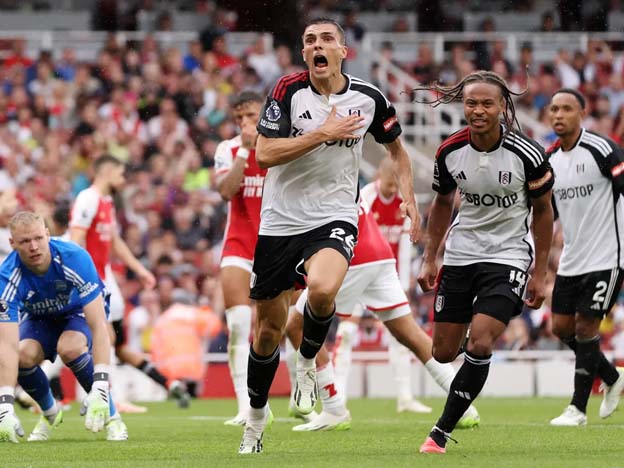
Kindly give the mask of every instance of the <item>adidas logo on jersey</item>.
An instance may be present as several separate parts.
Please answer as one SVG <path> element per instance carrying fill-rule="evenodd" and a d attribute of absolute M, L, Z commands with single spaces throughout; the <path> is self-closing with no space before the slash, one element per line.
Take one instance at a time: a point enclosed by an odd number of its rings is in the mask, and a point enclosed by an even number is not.
<path fill-rule="evenodd" d="M 597 302 L 593 304 L 590 308 L 593 310 L 601 310 L 602 308 L 600 304 L 600 303 Z"/>
<path fill-rule="evenodd" d="M 458 180 L 467 180 L 467 179 L 463 171 L 460 171 L 454 178 Z"/>
<path fill-rule="evenodd" d="M 302 114 L 297 117 L 300 119 L 312 119 L 311 114 L 309 110 L 304 111 Z"/>

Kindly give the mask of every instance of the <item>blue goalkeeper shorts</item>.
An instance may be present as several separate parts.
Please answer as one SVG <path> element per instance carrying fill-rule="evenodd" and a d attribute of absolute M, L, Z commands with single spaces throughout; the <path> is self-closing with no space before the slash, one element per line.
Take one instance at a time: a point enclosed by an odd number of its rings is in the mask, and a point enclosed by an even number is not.
<path fill-rule="evenodd" d="M 86 338 L 89 351 L 91 353 L 92 341 L 92 334 L 87 322 L 83 314 L 72 314 L 63 316 L 51 318 L 32 318 L 28 317 L 21 321 L 19 325 L 19 330 L 20 340 L 31 339 L 39 342 L 43 350 L 45 358 L 53 362 L 56 358 L 57 354 L 57 343 L 62 333 L 66 331 L 74 331 L 82 333 Z"/>

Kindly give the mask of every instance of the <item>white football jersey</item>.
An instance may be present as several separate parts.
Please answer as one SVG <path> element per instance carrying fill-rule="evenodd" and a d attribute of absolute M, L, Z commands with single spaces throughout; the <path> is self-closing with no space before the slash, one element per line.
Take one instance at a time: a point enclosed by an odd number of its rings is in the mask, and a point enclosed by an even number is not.
<path fill-rule="evenodd" d="M 571 150 L 563 151 L 558 140 L 546 153 L 555 175 L 553 191 L 553 201 L 563 229 L 564 244 L 557 274 L 564 276 L 572 276 L 619 267 L 624 269 L 624 257 L 621 252 L 624 240 L 624 201 L 621 195 L 624 187 L 624 155 L 613 141 L 592 132 L 582 129 L 579 139 Z"/>
<path fill-rule="evenodd" d="M 445 195 L 458 188 L 461 200 L 458 214 L 451 226 L 447 237 L 444 264 L 460 266 L 483 262 L 489 262 L 509 265 L 526 270 L 533 261 L 533 242 L 529 231 L 530 197 L 538 197 L 547 193 L 553 185 L 552 173 L 541 146 L 524 135 L 513 131 L 501 139 L 494 149 L 488 152 L 481 151 L 472 146 L 468 126 L 447 138 L 438 149 L 434 169 L 433 190 Z"/>
<path fill-rule="evenodd" d="M 262 203 L 260 235 L 280 236 L 300 234 L 334 221 L 345 221 L 357 226 L 358 214 L 358 172 L 365 133 L 370 132 L 378 143 L 388 143 L 394 141 L 401 133 L 395 109 L 377 88 L 366 82 L 347 75 L 344 89 L 327 97 L 315 90 L 309 78 L 308 71 L 281 77 L 268 97 L 257 126 L 258 133 L 268 138 L 295 138 L 319 128 L 330 114 L 332 106 L 336 106 L 338 116 L 343 117 L 354 114 L 364 117 L 363 127 L 355 132 L 358 138 L 324 143 L 308 153 L 288 163 L 270 168 L 265 180 Z"/>

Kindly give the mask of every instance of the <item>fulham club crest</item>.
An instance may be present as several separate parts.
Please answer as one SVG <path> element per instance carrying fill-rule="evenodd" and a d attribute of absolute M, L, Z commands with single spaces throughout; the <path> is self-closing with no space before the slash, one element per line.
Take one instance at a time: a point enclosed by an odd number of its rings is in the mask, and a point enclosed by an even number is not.
<path fill-rule="evenodd" d="M 499 183 L 502 185 L 509 185 L 511 182 L 512 177 L 512 173 L 508 171 L 499 171 Z"/>

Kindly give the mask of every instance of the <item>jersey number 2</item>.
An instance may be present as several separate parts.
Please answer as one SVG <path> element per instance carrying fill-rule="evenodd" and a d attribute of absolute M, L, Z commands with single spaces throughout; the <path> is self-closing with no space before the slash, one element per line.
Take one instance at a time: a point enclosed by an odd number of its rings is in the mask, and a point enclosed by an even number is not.
<path fill-rule="evenodd" d="M 604 304 L 605 297 L 605 293 L 607 289 L 608 286 L 606 281 L 600 281 L 596 283 L 596 291 L 593 296 L 592 300 L 595 302 L 603 302 Z"/>

